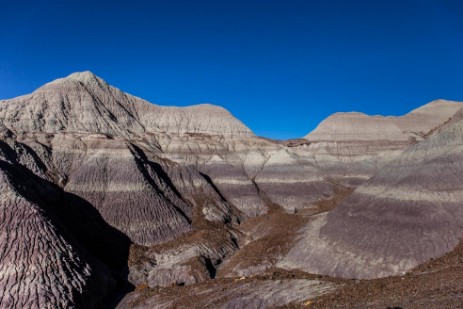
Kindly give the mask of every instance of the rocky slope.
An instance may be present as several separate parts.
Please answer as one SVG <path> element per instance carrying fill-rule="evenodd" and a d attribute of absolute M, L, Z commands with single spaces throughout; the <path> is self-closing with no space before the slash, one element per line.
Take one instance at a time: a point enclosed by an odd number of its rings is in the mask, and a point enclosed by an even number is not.
<path fill-rule="evenodd" d="M 42 308 L 93 307 L 114 302 L 133 285 L 138 289 L 125 298 L 119 306 L 150 306 L 154 303 L 189 305 L 188 298 L 196 293 L 210 296 L 196 299 L 205 306 L 278 306 L 309 299 L 335 288 L 336 284 L 303 275 L 297 282 L 289 275 L 276 282 L 271 278 L 249 279 L 278 267 L 297 268 L 318 273 L 344 276 L 373 277 L 395 274 L 452 249 L 459 235 L 458 187 L 458 175 L 449 171 L 461 162 L 458 156 L 459 130 L 451 129 L 459 123 L 458 116 L 448 121 L 461 106 L 455 102 L 435 101 L 401 117 L 383 117 L 354 114 L 338 114 L 329 118 L 304 139 L 282 142 L 257 137 L 243 124 L 222 108 L 206 104 L 182 108 L 157 106 L 114 88 L 90 72 L 81 72 L 49 83 L 28 95 L 0 102 L 0 146 L 1 206 L 0 285 L 5 292 L 0 299 L 0 307 L 21 308 Z M 185 286 L 186 297 L 178 302 L 171 297 L 170 285 Z M 419 242 L 416 246 L 404 249 L 408 242 Z M 229 294 L 221 294 L 226 286 L 230 288 Z M 423 219 L 418 223 L 413 220 L 416 216 Z"/>

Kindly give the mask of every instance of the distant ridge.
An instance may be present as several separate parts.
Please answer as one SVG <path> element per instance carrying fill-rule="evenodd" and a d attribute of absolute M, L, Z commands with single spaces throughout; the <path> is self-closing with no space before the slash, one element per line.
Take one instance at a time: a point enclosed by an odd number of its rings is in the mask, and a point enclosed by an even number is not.
<path fill-rule="evenodd" d="M 311 132 L 304 137 L 313 141 L 376 141 L 384 140 L 397 141 L 405 141 L 411 138 L 421 140 L 423 136 L 433 129 L 447 120 L 461 108 L 463 104 L 459 102 L 441 100 L 437 100 L 429 103 L 414 110 L 403 116 L 396 117 L 392 116 L 371 116 L 361 113 L 356 112 L 342 113 L 335 113 L 324 120 Z"/>

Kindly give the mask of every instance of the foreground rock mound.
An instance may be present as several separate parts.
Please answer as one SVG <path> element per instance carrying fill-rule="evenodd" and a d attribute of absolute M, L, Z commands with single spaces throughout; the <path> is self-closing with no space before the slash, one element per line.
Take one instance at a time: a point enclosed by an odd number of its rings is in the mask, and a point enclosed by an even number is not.
<path fill-rule="evenodd" d="M 3 292 L 0 298 L 0 308 L 43 308 L 47 307 L 64 308 L 77 305 L 84 306 L 91 306 L 103 305 L 116 288 L 116 280 L 111 272 L 112 266 L 123 266 L 125 241 L 123 237 L 113 233 L 99 217 L 89 217 L 84 213 L 93 211 L 86 204 L 62 192 L 59 188 L 22 167 L 11 146 L 26 150 L 22 145 L 15 144 L 9 145 L 2 142 L 0 146 L 0 191 L 1 201 L 0 228 L 0 285 Z M 113 252 L 119 256 L 115 258 L 105 266 L 100 260 L 106 260 L 101 251 L 107 249 L 107 241 L 118 241 Z M 87 226 L 83 229 L 70 222 L 76 219 L 85 220 Z M 99 233 L 90 243 L 86 229 Z M 79 213 L 72 217 L 72 207 L 79 207 Z M 101 246 L 98 251 L 92 245 Z"/>

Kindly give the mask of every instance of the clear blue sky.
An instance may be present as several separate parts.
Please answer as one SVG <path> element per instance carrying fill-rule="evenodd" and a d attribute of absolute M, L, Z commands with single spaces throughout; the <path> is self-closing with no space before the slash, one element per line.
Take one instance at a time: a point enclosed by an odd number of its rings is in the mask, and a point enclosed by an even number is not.
<path fill-rule="evenodd" d="M 365 0 L 245 0 L 85 1 L 0 1 L 0 98 L 5 99 L 28 93 L 45 83 L 76 71 L 90 70 L 121 89 L 157 104 L 170 105 L 188 105 L 206 102 L 224 106 L 251 128 L 256 134 L 277 138 L 301 137 L 311 130 L 323 119 L 335 111 L 359 111 L 371 114 L 399 115 L 437 98 L 463 100 L 463 0 L 385 0 L 381 1 Z"/>

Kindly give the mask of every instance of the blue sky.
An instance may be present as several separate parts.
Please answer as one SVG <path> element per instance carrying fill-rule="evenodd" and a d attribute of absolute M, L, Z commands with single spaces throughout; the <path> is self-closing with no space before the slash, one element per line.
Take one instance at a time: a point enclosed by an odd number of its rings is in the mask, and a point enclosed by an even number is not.
<path fill-rule="evenodd" d="M 369 114 L 401 115 L 418 106 L 438 98 L 463 101 L 463 0 L 426 1 L 402 0 L 377 1 L 339 0 L 237 0 L 95 1 L 1 1 L 0 20 L 0 98 L 5 99 L 28 93 L 45 83 L 76 71 L 90 70 L 118 88 L 158 104 L 167 105 L 188 105 L 207 102 L 223 106 L 250 127 L 256 134 L 276 138 L 302 137 L 330 114 L 339 111 L 360 111 Z"/>

